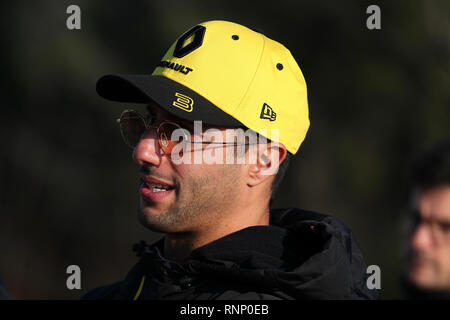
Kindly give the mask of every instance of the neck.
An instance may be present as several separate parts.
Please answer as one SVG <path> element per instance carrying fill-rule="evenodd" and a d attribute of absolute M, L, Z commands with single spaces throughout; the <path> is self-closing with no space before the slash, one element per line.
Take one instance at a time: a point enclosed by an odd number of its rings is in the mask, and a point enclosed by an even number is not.
<path fill-rule="evenodd" d="M 177 261 L 183 260 L 189 256 L 193 250 L 233 233 L 248 227 L 260 225 L 269 225 L 269 201 L 261 201 L 261 199 L 253 199 L 247 196 L 246 201 L 226 212 L 221 212 L 216 214 L 212 213 L 208 213 L 209 219 L 205 219 L 196 227 L 194 231 L 173 233 L 166 234 L 164 242 L 164 254 L 166 258 Z"/>

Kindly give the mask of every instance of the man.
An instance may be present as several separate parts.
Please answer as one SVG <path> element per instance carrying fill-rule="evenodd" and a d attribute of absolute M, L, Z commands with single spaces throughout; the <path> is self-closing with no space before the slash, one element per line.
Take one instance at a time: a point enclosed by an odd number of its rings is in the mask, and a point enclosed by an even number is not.
<path fill-rule="evenodd" d="M 305 80 L 295 60 L 285 47 L 259 33 L 237 24 L 223 21 L 210 21 L 194 27 L 181 36 L 171 47 L 151 75 L 111 75 L 101 78 L 97 84 L 97 91 L 102 97 L 116 101 L 147 104 L 147 116 L 132 110 L 125 110 L 118 121 L 125 141 L 133 150 L 133 158 L 140 166 L 140 200 L 138 214 L 140 222 L 151 230 L 164 233 L 164 238 L 150 246 L 143 243 L 135 248 L 142 258 L 122 282 L 96 289 L 86 295 L 86 299 L 369 299 L 377 295 L 366 288 L 366 269 L 362 255 L 349 229 L 332 217 L 298 209 L 270 210 L 270 199 L 285 171 L 290 156 L 296 153 L 308 130 L 309 123 Z"/>
<path fill-rule="evenodd" d="M 404 284 L 406 297 L 412 299 L 450 299 L 450 139 L 436 145 L 419 156 L 412 165 L 411 174 L 409 204 L 406 217 L 407 227 L 407 260 Z"/>

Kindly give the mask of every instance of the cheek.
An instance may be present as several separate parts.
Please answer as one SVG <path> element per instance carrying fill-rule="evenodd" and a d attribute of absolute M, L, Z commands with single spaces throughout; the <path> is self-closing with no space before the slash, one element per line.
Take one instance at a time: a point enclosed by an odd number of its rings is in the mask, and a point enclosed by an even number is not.
<path fill-rule="evenodd" d="M 218 170 L 214 170 L 214 165 L 198 164 L 181 164 L 176 167 L 176 169 L 183 180 L 187 182 L 190 181 L 207 181 L 216 179 L 217 171 Z"/>
<path fill-rule="evenodd" d="M 206 189 L 215 192 L 220 192 L 231 189 L 238 189 L 242 175 L 243 165 L 236 165 L 194 164 L 189 165 L 181 164 L 176 166 L 177 172 L 181 179 L 182 186 L 193 185 L 204 190 Z"/>
<path fill-rule="evenodd" d="M 223 165 L 220 169 L 215 172 L 216 176 L 215 180 L 218 182 L 214 182 L 220 186 L 220 188 L 231 194 L 235 194 L 237 192 L 241 192 L 244 185 L 245 185 L 244 177 L 244 171 L 245 165 L 231 164 L 229 165 Z"/>
<path fill-rule="evenodd" d="M 450 282 L 450 253 L 448 248 L 441 248 L 439 249 L 434 251 L 431 256 L 432 260 L 431 266 L 436 274 L 440 275 L 440 277 L 445 277 L 449 279 Z"/>
<path fill-rule="evenodd" d="M 447 246 L 448 247 L 444 248 L 438 252 L 439 258 L 442 264 L 442 267 L 446 269 L 449 274 L 450 274 L 450 248 Z"/>

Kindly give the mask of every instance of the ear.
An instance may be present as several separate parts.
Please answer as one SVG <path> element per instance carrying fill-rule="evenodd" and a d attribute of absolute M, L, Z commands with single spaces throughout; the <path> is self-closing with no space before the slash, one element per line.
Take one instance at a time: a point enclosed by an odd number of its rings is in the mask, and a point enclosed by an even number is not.
<path fill-rule="evenodd" d="M 274 176 L 278 171 L 280 165 L 282 161 L 286 158 L 287 152 L 286 148 L 282 143 L 270 142 L 272 143 L 258 145 L 258 154 L 256 163 L 249 165 L 248 178 L 247 184 L 251 187 L 255 186 L 261 183 Z"/>

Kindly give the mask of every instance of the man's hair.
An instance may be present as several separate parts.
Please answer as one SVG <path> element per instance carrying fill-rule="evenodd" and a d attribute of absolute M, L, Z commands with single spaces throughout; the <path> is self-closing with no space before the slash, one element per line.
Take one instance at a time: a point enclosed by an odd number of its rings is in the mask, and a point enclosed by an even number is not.
<path fill-rule="evenodd" d="M 290 152 L 287 152 L 285 158 L 281 163 L 279 167 L 278 171 L 273 181 L 272 186 L 271 203 L 284 177 L 289 165 L 292 155 Z"/>
<path fill-rule="evenodd" d="M 411 166 L 409 181 L 410 192 L 414 189 L 418 188 L 421 190 L 428 190 L 432 188 L 444 185 L 450 185 L 450 139 L 447 139 L 433 146 L 415 158 Z"/>

